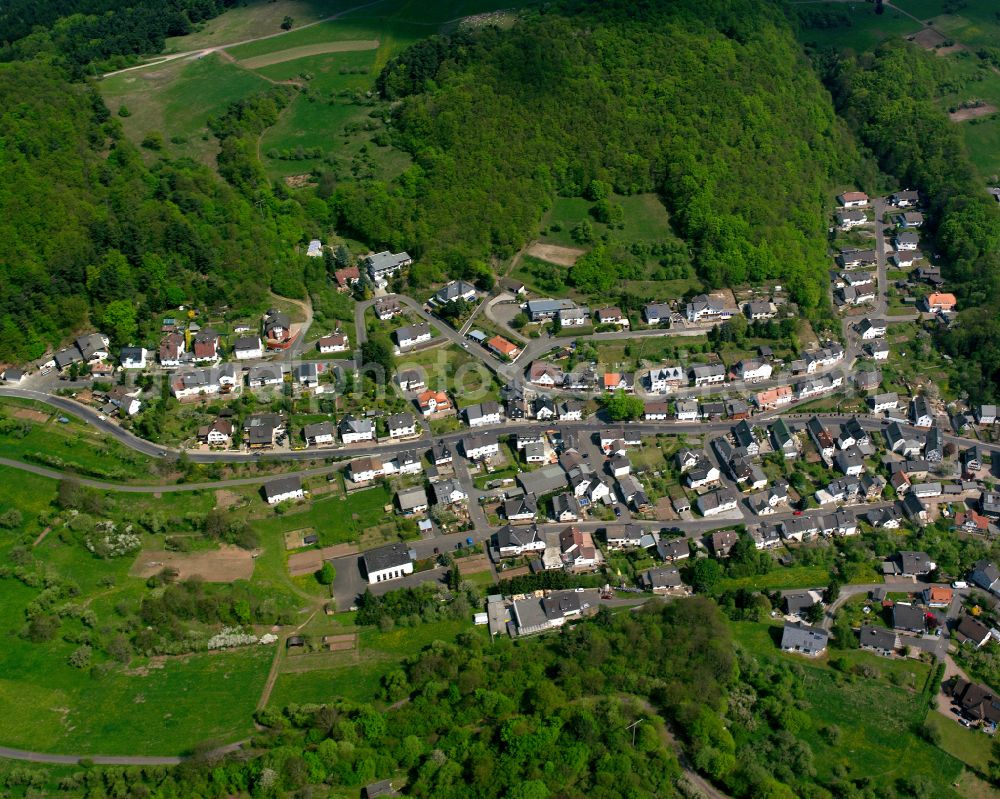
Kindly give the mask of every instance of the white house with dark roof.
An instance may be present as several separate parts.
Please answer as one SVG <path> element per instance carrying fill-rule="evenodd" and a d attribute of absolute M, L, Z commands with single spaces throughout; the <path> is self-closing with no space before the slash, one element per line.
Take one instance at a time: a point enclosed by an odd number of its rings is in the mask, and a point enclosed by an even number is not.
<path fill-rule="evenodd" d="M 338 426 L 338 431 L 343 443 L 348 444 L 357 443 L 363 441 L 374 441 L 375 437 L 374 425 L 370 420 L 364 419 L 357 419 L 349 414 L 342 418 Z"/>
<path fill-rule="evenodd" d="M 269 505 L 274 505 L 286 501 L 304 498 L 305 492 L 302 486 L 301 479 L 298 475 L 288 475 L 265 483 L 263 487 L 264 496 Z"/>
<path fill-rule="evenodd" d="M 369 584 L 375 584 L 413 574 L 415 553 L 405 543 L 397 542 L 365 553 L 363 557 L 364 566 Z"/>
<path fill-rule="evenodd" d="M 419 323 L 419 324 L 398 328 L 394 333 L 397 343 L 400 348 L 407 348 L 431 340 L 432 336 L 430 325 L 427 323 Z"/>
<path fill-rule="evenodd" d="M 412 264 L 413 260 L 408 253 L 404 252 L 394 254 L 388 251 L 376 252 L 365 257 L 364 264 L 372 281 L 379 285 L 385 286 L 388 280 L 402 269 Z"/>
<path fill-rule="evenodd" d="M 263 357 L 263 346 L 259 336 L 238 337 L 234 343 L 233 355 L 238 360 L 244 360 L 257 359 Z"/>
<path fill-rule="evenodd" d="M 147 365 L 147 351 L 141 347 L 122 347 L 120 351 L 119 359 L 123 369 L 145 369 Z"/>
<path fill-rule="evenodd" d="M 416 422 L 412 413 L 406 412 L 393 414 L 388 417 L 387 424 L 389 436 L 392 438 L 401 438 L 415 435 L 416 431 Z"/>

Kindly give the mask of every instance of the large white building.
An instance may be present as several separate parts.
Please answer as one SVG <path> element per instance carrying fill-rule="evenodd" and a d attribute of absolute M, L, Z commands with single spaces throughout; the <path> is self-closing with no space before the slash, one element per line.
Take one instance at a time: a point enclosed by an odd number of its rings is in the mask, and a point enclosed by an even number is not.
<path fill-rule="evenodd" d="M 364 558 L 365 569 L 369 584 L 381 583 L 387 580 L 397 579 L 413 573 L 414 567 L 414 553 L 404 543 L 394 543 L 365 553 Z"/>

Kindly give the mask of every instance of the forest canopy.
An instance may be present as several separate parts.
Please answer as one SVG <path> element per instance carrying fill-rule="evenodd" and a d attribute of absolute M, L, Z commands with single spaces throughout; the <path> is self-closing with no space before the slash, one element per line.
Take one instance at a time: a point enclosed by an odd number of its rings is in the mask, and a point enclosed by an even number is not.
<path fill-rule="evenodd" d="M 698 273 L 713 287 L 778 278 L 805 308 L 817 307 L 825 296 L 827 207 L 833 184 L 855 179 L 861 163 L 822 86 L 805 61 L 782 15 L 765 3 L 648 3 L 640 19 L 621 7 L 570 3 L 554 13 L 528 14 L 510 30 L 495 29 L 421 42 L 389 62 L 377 83 L 385 98 L 401 100 L 394 114 L 396 144 L 412 153 L 415 163 L 397 182 L 342 186 L 334 199 L 341 223 L 369 242 L 406 247 L 424 257 L 427 268 L 448 270 L 449 262 L 491 254 L 508 257 L 530 237 L 555 196 L 581 196 L 594 181 L 604 181 L 620 194 L 656 192 L 664 199 L 678 233 L 692 244 Z"/>

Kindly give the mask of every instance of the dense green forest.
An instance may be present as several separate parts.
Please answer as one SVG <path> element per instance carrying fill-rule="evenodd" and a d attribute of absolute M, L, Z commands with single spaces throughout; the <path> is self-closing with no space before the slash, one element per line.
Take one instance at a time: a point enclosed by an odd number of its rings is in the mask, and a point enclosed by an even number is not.
<path fill-rule="evenodd" d="M 884 170 L 898 178 L 902 185 L 919 189 L 930 210 L 928 235 L 932 236 L 941 257 L 949 289 L 956 294 L 962 311 L 954 328 L 939 333 L 939 340 L 952 355 L 964 358 L 963 385 L 973 399 L 986 400 L 996 397 L 1000 379 L 1000 206 L 987 194 L 969 159 L 957 129 L 934 102 L 948 73 L 936 55 L 904 42 L 889 42 L 870 54 L 843 60 L 826 55 L 817 58 L 834 93 L 840 111 L 867 146 L 876 153 Z"/>
<path fill-rule="evenodd" d="M 301 295 L 305 260 L 293 256 L 293 246 L 303 235 L 303 209 L 297 202 L 280 202 L 267 191 L 256 198 L 256 206 L 201 165 L 188 161 L 147 166 L 90 86 L 68 82 L 60 68 L 37 61 L 0 64 L 0 292 L 0 360 L 38 357 L 46 346 L 87 323 L 109 323 L 109 331 L 122 344 L 134 333 L 137 315 L 193 301 L 209 303 L 260 303 L 270 286 Z"/>
<path fill-rule="evenodd" d="M 0 61 L 30 58 L 41 52 L 53 53 L 75 74 L 98 71 L 102 67 L 112 68 L 123 63 L 123 58 L 158 52 L 163 49 L 166 37 L 183 35 L 192 31 L 194 24 L 214 17 L 235 4 L 235 0 L 94 0 L 5 0 L 0 7 Z"/>
<path fill-rule="evenodd" d="M 335 198 L 339 221 L 367 241 L 408 248 L 423 258 L 423 270 L 454 274 L 463 262 L 490 254 L 508 256 L 533 235 L 542 213 L 557 194 L 605 200 L 609 189 L 622 194 L 656 191 L 664 198 L 678 232 L 693 245 L 697 272 L 713 287 L 774 278 L 784 282 L 804 307 L 815 308 L 825 295 L 825 221 L 833 184 L 861 180 L 862 162 L 780 14 L 766 3 L 652 2 L 638 16 L 631 4 L 568 3 L 551 13 L 529 14 L 510 30 L 494 29 L 420 43 L 389 63 L 377 83 L 386 98 L 401 100 L 394 114 L 395 142 L 413 155 L 416 164 L 391 186 L 376 182 L 341 187 Z M 584 291 L 602 291 L 617 266 L 612 258 L 598 264 L 573 282 Z"/>

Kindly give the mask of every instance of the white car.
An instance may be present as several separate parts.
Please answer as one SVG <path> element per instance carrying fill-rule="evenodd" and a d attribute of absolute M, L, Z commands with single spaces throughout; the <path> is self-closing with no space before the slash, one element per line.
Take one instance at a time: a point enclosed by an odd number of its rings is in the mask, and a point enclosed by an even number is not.
<path fill-rule="evenodd" d="M 968 583 L 965 581 L 956 581 L 952 583 L 952 588 L 957 589 L 963 589 L 968 588 Z"/>

